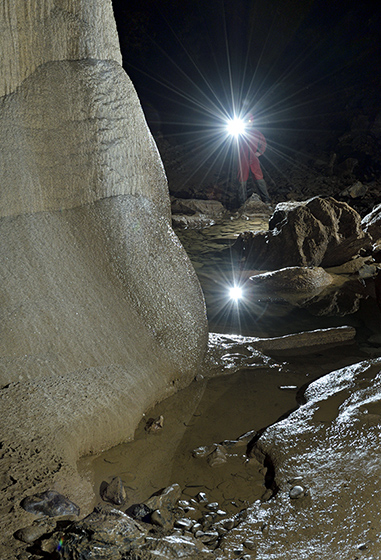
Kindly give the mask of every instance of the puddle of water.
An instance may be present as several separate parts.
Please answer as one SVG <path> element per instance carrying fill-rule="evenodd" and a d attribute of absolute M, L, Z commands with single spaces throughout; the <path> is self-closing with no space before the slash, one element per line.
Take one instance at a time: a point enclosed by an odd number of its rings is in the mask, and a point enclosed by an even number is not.
<path fill-rule="evenodd" d="M 316 352 L 290 358 L 286 367 L 243 370 L 231 375 L 223 375 L 195 382 L 172 397 L 158 404 L 144 416 L 136 431 L 134 440 L 111 449 L 97 456 L 85 457 L 78 462 L 79 473 L 92 483 L 95 495 L 94 506 L 100 499 L 99 489 L 104 481 L 110 482 L 113 477 L 120 476 L 126 486 L 128 497 L 125 507 L 144 501 L 155 492 L 173 483 L 179 483 L 185 500 L 201 491 L 206 492 L 210 501 L 217 501 L 228 514 L 234 513 L 266 494 L 264 483 L 266 471 L 256 459 L 248 460 L 245 454 L 246 444 L 228 449 L 227 462 L 211 467 L 207 457 L 195 457 L 192 452 L 201 446 L 208 446 L 228 440 L 234 440 L 247 432 L 260 430 L 278 420 L 281 416 L 297 407 L 298 390 L 313 380 L 330 371 L 333 362 L 339 367 L 361 360 L 356 344 L 331 349 L 329 357 L 326 353 Z M 162 415 L 164 419 L 163 429 L 155 433 L 148 433 L 145 429 L 147 420 Z"/>
<path fill-rule="evenodd" d="M 245 445 L 228 446 L 226 461 L 217 466 L 211 467 L 207 457 L 194 457 L 193 452 L 196 448 L 235 439 L 248 431 L 261 429 L 273 423 L 283 415 L 296 407 L 298 390 L 320 376 L 368 357 L 355 341 L 347 346 L 298 353 L 287 353 L 287 367 L 255 370 L 242 370 L 234 374 L 195 382 L 174 396 L 159 404 L 146 414 L 137 428 L 134 441 L 120 445 L 97 456 L 82 458 L 78 465 L 80 474 L 92 482 L 96 498 L 94 504 L 100 500 L 99 490 L 103 481 L 110 482 L 113 477 L 120 476 L 126 486 L 128 497 L 126 507 L 144 501 L 156 491 L 173 483 L 179 483 L 186 499 L 204 490 L 211 501 L 217 501 L 229 514 L 263 496 L 266 490 L 264 485 L 265 469 L 254 459 L 248 460 L 245 454 Z M 206 299 L 211 332 L 245 334 L 251 336 L 280 336 L 294 332 L 345 325 L 355 326 L 360 333 L 358 340 L 369 338 L 369 330 L 380 330 L 381 322 L 380 315 L 365 291 L 355 314 L 351 312 L 351 305 L 341 315 L 338 304 L 330 314 L 330 299 L 327 305 L 328 313 L 324 312 L 324 304 L 315 301 L 313 307 L 300 307 L 283 300 L 260 296 L 234 303 L 227 296 L 228 286 L 241 277 L 239 266 L 227 251 L 242 230 L 267 228 L 267 216 L 252 221 L 242 220 L 223 223 L 200 231 L 179 231 L 179 236 L 195 265 Z M 147 418 L 164 416 L 164 427 L 154 435 L 145 430 Z M 321 411 L 325 418 L 330 418 L 331 411 Z M 381 349 L 374 348 L 374 352 L 380 354 Z"/>
<path fill-rule="evenodd" d="M 204 491 L 212 501 L 216 501 L 229 513 L 236 513 L 237 507 L 255 500 L 265 493 L 263 466 L 254 459 L 249 461 L 245 454 L 247 441 L 228 450 L 227 462 L 211 467 L 206 457 L 194 457 L 192 452 L 201 446 L 211 446 L 224 440 L 234 440 L 248 431 L 257 430 L 277 420 L 284 411 L 295 407 L 297 388 L 305 382 L 305 374 L 296 371 L 292 374 L 274 369 L 244 370 L 234 374 L 196 382 L 176 395 L 158 404 L 143 418 L 136 431 L 134 441 L 120 445 L 95 457 L 87 457 L 79 461 L 79 473 L 91 480 L 99 500 L 99 490 L 103 481 L 109 482 L 114 476 L 120 476 L 127 488 L 128 498 L 127 506 L 146 500 L 152 493 L 175 482 L 181 485 L 185 497 L 195 496 L 199 491 Z M 163 429 L 156 433 L 149 433 L 145 430 L 146 422 L 149 417 L 155 418 L 162 415 L 164 419 Z"/>

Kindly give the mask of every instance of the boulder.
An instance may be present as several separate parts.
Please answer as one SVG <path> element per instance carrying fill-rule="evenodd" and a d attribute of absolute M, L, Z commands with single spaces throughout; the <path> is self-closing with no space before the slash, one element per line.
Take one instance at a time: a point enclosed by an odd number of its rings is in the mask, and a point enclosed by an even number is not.
<path fill-rule="evenodd" d="M 269 205 L 265 203 L 261 200 L 260 196 L 255 193 L 250 196 L 238 210 L 239 215 L 249 215 L 261 213 L 269 213 Z"/>
<path fill-rule="evenodd" d="M 233 247 L 245 257 L 246 265 L 250 268 L 273 270 L 291 266 L 324 267 L 337 266 L 350 260 L 358 254 L 362 248 L 370 249 L 370 236 L 361 229 L 361 219 L 358 213 L 347 204 L 331 198 L 324 199 L 316 197 L 304 202 L 279 203 L 269 223 L 269 232 L 246 232 L 240 235 Z"/>
<path fill-rule="evenodd" d="M 373 210 L 362 219 L 361 224 L 364 231 L 371 236 L 374 241 L 381 239 L 381 203 L 373 208 Z"/>
<path fill-rule="evenodd" d="M 288 417 L 266 429 L 258 440 L 256 449 L 273 469 L 275 494 L 271 500 L 262 503 L 258 501 L 248 508 L 247 516 L 235 530 L 227 535 L 222 547 L 227 550 L 244 541 L 248 534 L 256 541 L 256 558 L 270 558 L 274 560 L 301 558 L 328 558 L 338 560 L 362 557 L 361 549 L 367 558 L 380 558 L 381 548 L 378 533 L 380 522 L 379 482 L 381 474 L 380 415 L 381 362 L 379 358 L 352 365 L 326 375 L 310 384 L 305 393 L 306 403 L 293 412 Z"/>

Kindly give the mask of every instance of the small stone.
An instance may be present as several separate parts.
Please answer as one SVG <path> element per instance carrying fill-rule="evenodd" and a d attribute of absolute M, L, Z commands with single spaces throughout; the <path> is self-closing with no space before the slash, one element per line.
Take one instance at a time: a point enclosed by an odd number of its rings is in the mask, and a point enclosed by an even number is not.
<path fill-rule="evenodd" d="M 192 528 L 192 532 L 195 533 L 199 532 L 197 531 L 202 531 L 202 525 L 199 523 L 195 523 Z"/>
<path fill-rule="evenodd" d="M 116 505 L 122 505 L 126 500 L 127 496 L 126 491 L 124 487 L 123 482 L 119 476 L 113 478 L 111 482 L 105 487 L 102 493 L 102 499 Z"/>
<path fill-rule="evenodd" d="M 151 510 L 162 509 L 164 508 L 167 509 L 173 508 L 177 502 L 181 494 L 181 489 L 179 485 L 175 483 L 168 487 L 163 490 L 160 494 L 156 494 L 150 497 L 145 503 Z"/>
<path fill-rule="evenodd" d="M 219 537 L 219 536 L 218 532 L 205 532 L 198 538 L 205 544 L 212 543 L 210 542 L 215 542 Z"/>
<path fill-rule="evenodd" d="M 186 508 L 190 506 L 190 502 L 186 500 L 180 500 L 178 503 L 179 506 L 185 509 Z"/>
<path fill-rule="evenodd" d="M 201 458 L 209 456 L 216 448 L 216 444 L 211 445 L 213 446 L 201 446 L 193 450 L 192 453 L 193 457 L 197 458 Z"/>
<path fill-rule="evenodd" d="M 146 423 L 145 430 L 150 433 L 154 433 L 160 431 L 163 427 L 164 421 L 164 417 L 161 415 L 156 418 L 149 418 Z"/>
<path fill-rule="evenodd" d="M 304 488 L 302 486 L 296 485 L 290 490 L 289 495 L 291 499 L 298 499 L 304 496 L 305 492 Z"/>
<path fill-rule="evenodd" d="M 235 523 L 233 519 L 230 518 L 223 521 L 223 527 L 227 530 L 231 530 L 235 525 Z"/>
<path fill-rule="evenodd" d="M 192 526 L 194 525 L 194 521 L 188 518 L 180 518 L 182 519 L 178 519 L 175 523 L 175 527 L 178 528 L 185 530 L 191 530 Z"/>
<path fill-rule="evenodd" d="M 42 493 L 29 496 L 22 500 L 21 507 L 30 513 L 40 516 L 59 517 L 69 515 L 79 515 L 80 511 L 79 507 L 64 496 L 53 490 L 49 490 Z"/>
<path fill-rule="evenodd" d="M 43 540 L 40 546 L 42 551 L 48 553 L 49 555 L 54 553 L 57 549 L 59 541 L 58 535 L 54 535 L 54 536 L 48 539 Z"/>
<path fill-rule="evenodd" d="M 250 550 L 255 550 L 256 548 L 256 544 L 254 540 L 247 540 L 243 542 L 244 547 L 245 547 Z"/>
<path fill-rule="evenodd" d="M 46 533 L 52 528 L 45 525 L 32 525 L 27 527 L 26 527 L 19 530 L 15 533 L 15 537 L 19 540 L 26 543 L 32 543 L 38 539 Z"/>
<path fill-rule="evenodd" d="M 205 534 L 204 531 L 200 530 L 199 530 L 195 532 L 195 536 L 196 538 L 200 538 Z"/>
<path fill-rule="evenodd" d="M 196 498 L 199 503 L 204 503 L 208 501 L 207 496 L 204 492 L 199 492 L 196 497 Z"/>
<path fill-rule="evenodd" d="M 368 548 L 366 544 L 364 542 L 362 545 L 361 543 L 358 547 L 358 550 L 366 550 Z"/>
<path fill-rule="evenodd" d="M 221 445 L 218 445 L 214 451 L 208 456 L 207 460 L 208 464 L 212 467 L 216 467 L 226 463 L 227 462 L 227 458 L 225 450 Z"/>
<path fill-rule="evenodd" d="M 166 530 L 170 530 L 174 527 L 175 519 L 173 513 L 166 509 L 160 510 L 159 509 L 152 512 L 151 517 L 151 522 L 155 525 L 161 527 Z"/>
<path fill-rule="evenodd" d="M 219 506 L 218 502 L 211 502 L 206 505 L 205 508 L 209 510 L 215 511 L 217 510 Z"/>
<path fill-rule="evenodd" d="M 221 525 L 217 525 L 216 527 L 215 525 L 215 528 L 219 534 L 221 536 L 227 533 L 228 531 L 225 527 Z"/>
<path fill-rule="evenodd" d="M 298 476 L 294 477 L 292 479 L 288 480 L 288 483 L 292 485 L 296 485 L 298 483 L 302 483 L 300 482 L 304 479 L 302 478 L 304 477 Z"/>
<path fill-rule="evenodd" d="M 227 512 L 223 510 L 218 509 L 216 513 L 217 513 L 217 515 L 222 517 L 223 516 L 227 515 Z"/>
<path fill-rule="evenodd" d="M 152 509 L 147 506 L 148 505 L 141 503 L 143 504 L 136 504 L 130 507 L 126 512 L 129 515 L 133 518 L 139 520 L 139 521 L 143 520 L 152 513 Z"/>

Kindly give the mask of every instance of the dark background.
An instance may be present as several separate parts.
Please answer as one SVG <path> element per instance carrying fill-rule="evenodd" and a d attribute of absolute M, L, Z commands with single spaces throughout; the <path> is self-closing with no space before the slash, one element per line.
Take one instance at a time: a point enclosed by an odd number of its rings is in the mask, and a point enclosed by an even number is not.
<path fill-rule="evenodd" d="M 316 157 L 335 151 L 339 137 L 352 127 L 353 119 L 366 115 L 369 128 L 374 123 L 380 110 L 380 44 L 381 10 L 374 1 L 290 0 L 113 0 L 113 4 L 123 57 L 123 65 L 138 93 L 149 124 L 155 138 L 164 137 L 171 145 L 198 159 L 199 165 L 219 159 L 222 174 L 222 159 L 227 162 L 229 158 L 222 148 L 221 132 L 227 117 L 244 109 L 254 111 L 258 126 L 268 139 L 269 149 L 266 155 L 270 182 L 280 182 L 276 171 L 297 152 L 302 156 L 315 151 Z M 158 141 L 159 149 L 165 153 L 169 146 Z M 353 154 L 339 154 L 339 159 Z"/>

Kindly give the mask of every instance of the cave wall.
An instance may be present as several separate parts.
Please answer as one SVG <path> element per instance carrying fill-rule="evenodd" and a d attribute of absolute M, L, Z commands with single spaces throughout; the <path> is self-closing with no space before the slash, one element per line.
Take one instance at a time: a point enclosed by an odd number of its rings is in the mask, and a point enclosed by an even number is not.
<path fill-rule="evenodd" d="M 53 486 L 85 504 L 86 498 L 77 479 L 74 493 L 72 481 L 76 477 L 75 460 L 82 454 L 97 451 L 131 438 L 141 415 L 148 407 L 191 381 L 201 364 L 207 343 L 207 323 L 203 295 L 190 261 L 172 229 L 167 183 L 160 157 L 144 118 L 136 92 L 122 68 L 117 34 L 110 0 L 4 0 L 0 8 L 0 258 L 0 308 L 3 332 L 0 341 L 0 375 L 2 415 L 3 460 L 0 469 L 12 470 L 15 482 L 9 485 L 4 474 L 2 490 L 14 513 L 3 518 L 3 534 L 10 534 L 25 513 L 18 506 L 21 495 Z"/>

